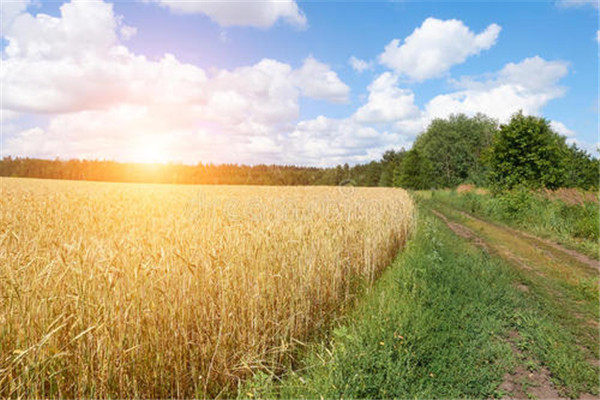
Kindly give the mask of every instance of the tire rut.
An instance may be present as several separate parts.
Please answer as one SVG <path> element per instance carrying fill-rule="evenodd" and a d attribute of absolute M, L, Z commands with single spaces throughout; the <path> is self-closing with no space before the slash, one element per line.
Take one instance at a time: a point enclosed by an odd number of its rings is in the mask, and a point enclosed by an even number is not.
<path fill-rule="evenodd" d="M 528 239 L 534 242 L 541 243 L 554 249 L 568 256 L 581 263 L 596 269 L 600 269 L 600 261 L 595 260 L 588 256 L 571 249 L 569 249 L 555 242 L 512 228 L 506 226 L 502 226 L 495 223 L 478 218 L 464 211 L 457 210 L 457 212 L 466 218 L 471 219 L 483 224 L 487 224 L 491 225 L 497 229 L 503 230 L 520 237 Z M 552 256 L 550 253 L 548 256 Z"/>

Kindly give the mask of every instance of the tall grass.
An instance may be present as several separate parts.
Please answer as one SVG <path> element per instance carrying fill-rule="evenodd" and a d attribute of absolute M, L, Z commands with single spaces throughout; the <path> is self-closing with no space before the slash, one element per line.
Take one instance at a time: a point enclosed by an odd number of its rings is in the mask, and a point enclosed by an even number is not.
<path fill-rule="evenodd" d="M 405 241 L 413 223 L 413 205 L 407 193 L 401 189 L 383 188 L 362 189 L 314 187 L 310 188 L 178 186 L 2 179 L 0 206 L 0 397 L 139 397 L 152 398 L 218 396 L 256 369 L 274 371 L 287 362 L 296 345 L 321 330 L 346 308 L 362 283 L 371 283 L 388 264 Z"/>
<path fill-rule="evenodd" d="M 494 195 L 483 192 L 469 191 L 437 191 L 432 193 L 435 201 L 445 203 L 457 208 L 529 231 L 537 235 L 557 240 L 586 253 L 593 257 L 598 258 L 600 233 L 600 217 L 598 203 L 598 193 L 586 192 L 579 193 L 574 189 L 558 191 L 554 194 L 550 192 L 535 192 L 521 189 Z M 565 197 L 570 193 L 570 198 Z"/>

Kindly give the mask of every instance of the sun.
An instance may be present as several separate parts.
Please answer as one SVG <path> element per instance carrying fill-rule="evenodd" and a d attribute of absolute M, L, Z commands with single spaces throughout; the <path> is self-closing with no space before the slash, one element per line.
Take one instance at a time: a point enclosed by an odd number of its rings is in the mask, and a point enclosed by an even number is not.
<path fill-rule="evenodd" d="M 169 162 L 169 155 L 165 145 L 164 147 L 163 144 L 157 141 L 148 140 L 146 143 L 140 143 L 135 152 L 133 156 L 133 161 L 140 163 L 161 163 L 163 164 Z"/>

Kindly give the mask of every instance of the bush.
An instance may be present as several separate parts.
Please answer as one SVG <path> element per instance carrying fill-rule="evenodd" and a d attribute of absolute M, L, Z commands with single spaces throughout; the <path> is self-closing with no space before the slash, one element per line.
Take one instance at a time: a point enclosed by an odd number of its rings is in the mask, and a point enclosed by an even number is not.
<path fill-rule="evenodd" d="M 508 219 L 522 219 L 531 209 L 534 201 L 533 196 L 530 191 L 521 188 L 521 189 L 513 191 L 505 192 L 497 197 L 498 202 L 502 211 L 504 217 Z"/>
<path fill-rule="evenodd" d="M 565 139 L 550 128 L 549 122 L 545 119 L 532 116 L 525 116 L 520 112 L 513 116 L 509 124 L 501 126 L 500 130 L 494 137 L 493 143 L 487 156 L 490 170 L 489 176 L 490 184 L 497 190 L 511 189 L 520 187 L 531 188 L 557 188 L 565 183 L 567 175 L 566 165 L 569 154 Z"/>

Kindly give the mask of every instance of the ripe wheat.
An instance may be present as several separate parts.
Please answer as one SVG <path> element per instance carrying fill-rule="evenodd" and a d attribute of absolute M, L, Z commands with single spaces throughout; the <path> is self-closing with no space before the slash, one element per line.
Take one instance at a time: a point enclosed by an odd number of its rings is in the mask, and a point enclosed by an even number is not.
<path fill-rule="evenodd" d="M 215 396 L 258 369 L 274 371 L 286 363 L 296 347 L 324 328 L 349 305 L 358 288 L 373 281 L 388 264 L 407 239 L 413 224 L 413 204 L 407 192 L 397 188 L 192 186 L 125 184 L 36 180 L 5 178 L 1 180 L 0 219 L 0 397 L 84 397 L 153 398 Z"/>

